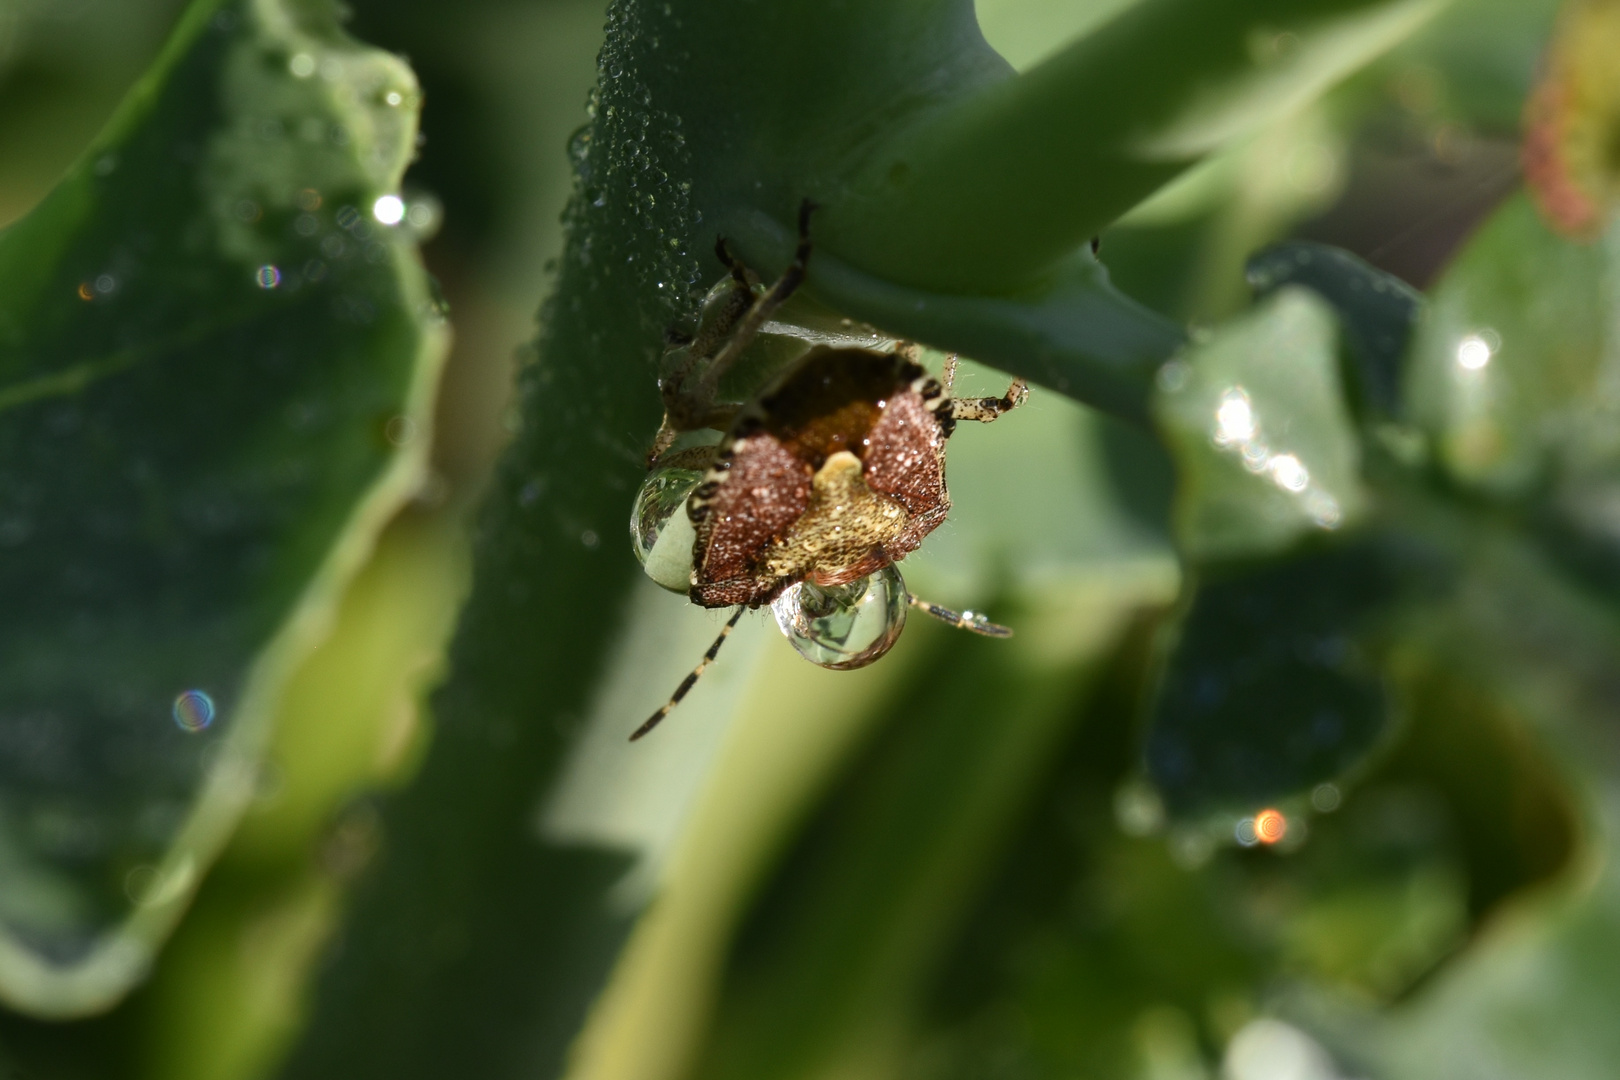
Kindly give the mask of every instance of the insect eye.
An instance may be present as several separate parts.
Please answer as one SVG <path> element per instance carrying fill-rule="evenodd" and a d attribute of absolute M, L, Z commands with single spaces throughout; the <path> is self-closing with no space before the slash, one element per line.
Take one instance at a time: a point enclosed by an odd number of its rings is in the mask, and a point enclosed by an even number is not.
<path fill-rule="evenodd" d="M 899 637 L 905 622 L 908 595 L 899 571 L 891 564 L 874 574 L 843 586 L 821 587 L 807 581 L 792 585 L 775 600 L 771 606 L 779 627 L 800 654 L 817 665 L 836 670 L 854 669 L 871 663 L 885 655 Z"/>
<path fill-rule="evenodd" d="M 685 594 L 690 584 L 695 533 L 687 514 L 682 511 L 688 499 L 703 480 L 703 472 L 679 467 L 664 467 L 650 472 L 636 495 L 630 523 L 633 550 L 648 576 L 662 587 Z"/>

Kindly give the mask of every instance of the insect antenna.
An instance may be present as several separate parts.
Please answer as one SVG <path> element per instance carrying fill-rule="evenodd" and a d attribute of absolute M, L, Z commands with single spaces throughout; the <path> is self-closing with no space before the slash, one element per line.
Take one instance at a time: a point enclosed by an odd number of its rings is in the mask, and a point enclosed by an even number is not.
<path fill-rule="evenodd" d="M 699 663 L 684 679 L 666 704 L 657 711 L 629 736 L 629 742 L 639 740 L 654 728 L 680 703 L 706 669 L 715 659 L 720 649 L 740 619 L 746 608 L 739 606 L 722 629 Z"/>
<path fill-rule="evenodd" d="M 1011 637 L 1013 633 L 1011 628 L 990 622 L 984 614 L 966 610 L 960 613 L 922 599 L 912 594 L 908 594 L 908 601 L 911 606 L 921 610 L 930 616 L 957 628 L 962 629 L 988 637 L 1001 638 Z"/>

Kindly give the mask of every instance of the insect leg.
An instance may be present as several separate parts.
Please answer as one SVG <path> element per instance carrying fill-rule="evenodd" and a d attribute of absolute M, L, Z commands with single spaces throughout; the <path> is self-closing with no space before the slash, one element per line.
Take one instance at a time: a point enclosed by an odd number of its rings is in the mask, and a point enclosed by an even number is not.
<path fill-rule="evenodd" d="M 698 665 L 684 679 L 666 704 L 657 711 L 629 736 L 629 742 L 639 740 L 659 724 L 683 699 L 706 669 L 715 659 L 720 649 L 740 619 L 745 609 L 740 605 L 725 625 Z"/>
<path fill-rule="evenodd" d="M 740 321 L 756 301 L 755 288 L 759 283 L 756 275 L 733 254 L 725 237 L 719 237 L 716 243 L 716 256 L 728 269 L 731 276 L 730 288 L 717 310 L 700 326 L 691 343 L 689 367 L 696 362 L 708 357 L 732 334 Z"/>
<path fill-rule="evenodd" d="M 921 610 L 930 616 L 957 628 L 990 637 L 1005 638 L 1012 636 L 1013 632 L 1010 628 L 990 622 L 984 614 L 966 610 L 959 613 L 924 600 L 912 594 L 908 594 L 908 601 L 910 605 Z"/>
<path fill-rule="evenodd" d="M 701 384 L 709 397 L 722 374 L 741 354 L 773 314 L 797 289 L 804 279 L 811 250 L 808 222 L 816 204 L 807 198 L 801 204 L 798 221 L 799 239 L 794 260 L 769 290 L 755 300 L 752 306 L 738 322 L 730 338 L 702 375 Z"/>
<path fill-rule="evenodd" d="M 680 433 L 675 426 L 667 410 L 652 445 L 647 454 L 646 463 L 648 469 L 652 469 L 660 457 L 674 445 Z"/>
<path fill-rule="evenodd" d="M 1005 396 L 998 398 L 991 397 L 972 399 L 952 399 L 952 417 L 958 420 L 969 420 L 987 423 L 994 421 L 1004 413 L 1021 406 L 1027 398 L 1028 390 L 1023 378 L 1016 378 L 1010 385 Z M 954 375 L 954 369 L 948 373 Z"/>
<path fill-rule="evenodd" d="M 731 250 L 727 239 L 723 236 L 717 238 L 715 253 L 720 262 L 727 267 L 734 281 L 741 289 L 750 290 L 759 285 L 760 281 L 754 271 L 741 262 Z"/>

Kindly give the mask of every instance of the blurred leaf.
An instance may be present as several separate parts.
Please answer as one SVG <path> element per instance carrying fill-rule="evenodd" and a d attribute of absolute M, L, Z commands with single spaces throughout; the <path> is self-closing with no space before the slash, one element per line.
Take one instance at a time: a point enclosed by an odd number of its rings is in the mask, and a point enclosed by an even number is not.
<path fill-rule="evenodd" d="M 1023 636 L 994 651 L 965 636 L 935 637 L 930 658 L 893 692 L 883 729 L 826 798 L 773 873 L 735 941 L 707 1050 L 690 1075 L 706 1078 L 810 1077 L 889 1072 L 937 954 L 951 936 L 1005 834 L 1025 812 L 1052 756 L 1077 716 L 1076 701 L 1094 684 L 1141 598 L 1101 578 L 1077 598 L 1070 617 L 1086 627 L 1063 651 Z M 1033 632 L 1038 620 L 1013 612 L 1006 617 Z M 985 724 L 985 709 L 997 709 L 1001 722 Z"/>
<path fill-rule="evenodd" d="M 1390 712 L 1375 657 L 1370 654 L 1366 624 L 1393 593 L 1392 573 L 1376 545 L 1355 543 L 1234 574 L 1212 575 L 1200 581 L 1171 639 L 1152 703 L 1146 753 L 1148 772 L 1173 809 L 1182 813 L 1215 807 L 1248 811 L 1341 775 L 1365 756 L 1385 733 Z"/>
<path fill-rule="evenodd" d="M 1143 634 L 1107 661 L 1108 677 L 1052 751 L 1054 768 L 1031 780 L 1034 807 L 1000 843 L 960 927 L 942 941 L 921 1002 L 906 1019 L 903 1067 L 871 1074 L 970 1080 L 986 1076 L 1128 1078 L 1211 1075 L 1224 1043 L 1286 988 L 1303 982 L 1360 1000 L 1396 1001 L 1456 948 L 1483 906 L 1470 908 L 1471 881 L 1484 878 L 1489 901 L 1556 871 L 1568 848 L 1528 873 L 1516 861 L 1559 849 L 1558 823 L 1538 817 L 1547 792 L 1518 774 L 1542 764 L 1520 739 L 1504 736 L 1496 714 L 1467 707 L 1438 709 L 1425 698 L 1391 748 L 1353 788 L 1331 789 L 1344 800 L 1329 813 L 1314 813 L 1303 800 L 1290 806 L 1288 841 L 1269 849 L 1236 847 L 1229 818 L 1221 835 L 1164 826 L 1159 805 L 1133 776 L 1138 766 L 1132 720 L 1148 648 Z M 756 941 L 791 937 L 785 897 L 795 881 L 819 896 L 832 887 L 825 862 L 784 871 L 753 917 Z M 758 984 L 758 951 L 736 957 L 738 1000 Z M 868 876 L 864 905 L 886 905 L 891 895 Z M 790 985 L 792 967 L 783 963 L 775 978 Z M 831 800 L 822 820 L 848 811 Z M 820 838 L 797 849 L 825 852 Z"/>
<path fill-rule="evenodd" d="M 9 225 L 33 207 L 50 191 L 107 121 L 130 86 L 153 61 L 185 3 L 181 0 L 77 0 L 73 4 L 35 0 L 6 0 L 0 4 L 0 147 L 0 228 Z"/>
<path fill-rule="evenodd" d="M 1394 1080 L 1422 1077 L 1516 1080 L 1551 1075 L 1584 1080 L 1610 1075 L 1618 1052 L 1609 1020 L 1620 1003 L 1620 988 L 1613 977 L 1619 892 L 1613 868 L 1620 819 L 1615 810 L 1620 761 L 1611 732 L 1619 695 L 1614 674 L 1620 667 L 1620 624 L 1613 611 L 1558 573 L 1557 568 L 1510 527 L 1480 515 L 1471 518 L 1458 546 L 1467 553 L 1468 582 L 1409 622 L 1397 655 L 1400 679 L 1433 701 L 1433 686 L 1446 688 L 1465 710 L 1455 726 L 1469 732 L 1504 722 L 1515 730 L 1522 760 L 1547 755 L 1574 810 L 1549 817 L 1544 799 L 1504 798 L 1495 843 L 1511 837 L 1521 864 L 1539 862 L 1544 887 L 1509 897 L 1464 954 L 1426 983 L 1400 1011 L 1382 1017 L 1359 1012 L 1352 1002 L 1313 1000 L 1306 1011 L 1362 1067 Z M 1490 768 L 1475 768 L 1464 782 L 1477 791 L 1493 781 Z"/>
<path fill-rule="evenodd" d="M 138 1074 L 156 1080 L 214 1080 L 261 1075 L 297 1028 L 307 975 L 341 915 L 344 887 L 359 872 L 376 843 L 376 809 L 357 792 L 402 780 L 426 737 L 419 714 L 422 695 L 435 678 L 464 584 L 465 539 L 458 513 L 430 515 L 411 513 L 398 517 L 380 539 L 376 553 L 346 592 L 331 635 L 288 681 L 267 760 L 268 780 L 146 985 L 125 1003 L 142 1035 L 136 1041 Z"/>
<path fill-rule="evenodd" d="M 194 4 L 153 72 L 134 91 L 109 128 L 41 207 L 0 237 L 0 360 L 8 385 L 0 391 L 0 539 L 7 547 L 0 700 L 5 775 L 0 993 L 18 1006 L 54 1016 L 102 1008 L 141 975 L 251 795 L 268 723 L 285 678 L 325 631 L 338 591 L 367 555 L 378 530 L 419 483 L 431 394 L 446 335 L 408 241 L 369 220 L 372 201 L 395 186 L 413 145 L 416 85 L 402 63 L 343 38 L 323 8 L 293 13 L 271 0 Z M 188 714 L 177 694 L 204 691 L 212 705 Z"/>
<path fill-rule="evenodd" d="M 1562 472 L 1613 472 L 1620 463 L 1620 389 L 1614 384 L 1614 311 L 1620 310 L 1613 248 L 1620 243 L 1620 230 L 1590 246 L 1561 239 L 1542 223 L 1528 197 L 1520 193 L 1505 204 L 1469 243 L 1433 292 L 1431 309 L 1414 342 L 1407 390 L 1413 419 L 1429 431 L 1437 457 L 1461 484 L 1501 496 L 1522 496 Z"/>
<path fill-rule="evenodd" d="M 1366 72 L 1366 80 L 1416 119 L 1432 125 L 1458 125 L 1467 130 L 1517 134 L 1528 94 L 1537 77 L 1549 34 L 1563 0 L 1457 0 Z"/>
<path fill-rule="evenodd" d="M 1320 244 L 1296 241 L 1276 245 L 1254 255 L 1246 266 L 1246 277 L 1261 299 L 1290 284 L 1310 289 L 1327 301 L 1338 315 L 1351 361 L 1352 384 L 1361 405 L 1375 416 L 1387 418 L 1399 416 L 1404 355 L 1425 302 L 1421 294 L 1397 278 L 1379 270 L 1346 251 Z"/>
<path fill-rule="evenodd" d="M 1253 311 L 1232 320 L 1161 372 L 1155 410 L 1160 428 L 1179 469 L 1175 517 L 1178 545 L 1185 556 L 1200 563 L 1283 552 L 1303 539 L 1355 523 L 1366 502 L 1359 476 L 1360 445 L 1341 397 L 1334 313 L 1322 300 L 1299 287 L 1289 287 L 1260 303 Z"/>

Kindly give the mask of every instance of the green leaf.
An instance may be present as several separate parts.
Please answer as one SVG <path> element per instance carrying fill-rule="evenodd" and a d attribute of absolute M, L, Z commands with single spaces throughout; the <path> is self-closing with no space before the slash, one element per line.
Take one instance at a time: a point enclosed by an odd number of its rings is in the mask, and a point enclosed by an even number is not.
<path fill-rule="evenodd" d="M 1331 309 L 1310 292 L 1290 286 L 1228 324 L 1161 371 L 1154 412 L 1177 465 L 1179 485 L 1175 513 L 1178 543 L 1184 555 L 1200 563 L 1284 552 L 1306 537 L 1323 535 L 1356 522 L 1367 501 L 1360 482 L 1360 446 L 1342 398 L 1337 359 L 1337 330 Z"/>
<path fill-rule="evenodd" d="M 1511 896 L 1466 952 L 1424 985 L 1398 1013 L 1370 1016 L 1344 1001 L 1312 1001 L 1314 1018 L 1331 1039 L 1391 1080 L 1491 1076 L 1596 1078 L 1611 1073 L 1616 1051 L 1611 1018 L 1620 1001 L 1614 977 L 1615 929 L 1620 923 L 1620 885 L 1613 870 L 1620 820 L 1616 812 L 1620 765 L 1611 736 L 1620 627 L 1613 610 L 1561 575 L 1546 554 L 1498 518 L 1473 513 L 1454 519 L 1454 545 L 1465 557 L 1466 582 L 1409 622 L 1397 655 L 1403 684 L 1441 690 L 1453 699 L 1454 726 L 1471 736 L 1452 751 L 1462 769 L 1460 782 L 1476 801 L 1500 773 L 1479 762 L 1469 762 L 1476 730 L 1506 727 L 1513 762 L 1550 775 L 1540 781 L 1573 806 L 1553 815 L 1522 777 L 1498 796 L 1500 821 L 1482 841 L 1517 846 L 1520 860 L 1541 862 L 1541 887 Z M 1507 861 L 1496 855 L 1478 878 Z"/>
<path fill-rule="evenodd" d="M 1352 385 L 1362 409 L 1374 417 L 1393 418 L 1400 414 L 1400 391 L 1403 380 L 1403 359 L 1425 303 L 1421 294 L 1398 278 L 1374 268 L 1350 253 L 1326 245 L 1296 241 L 1275 245 L 1251 257 L 1246 267 L 1246 277 L 1260 298 L 1292 283 L 1312 290 L 1333 306 L 1343 329 L 1351 365 Z"/>
<path fill-rule="evenodd" d="M 1027 813 L 1052 759 L 1071 736 L 1082 703 L 1096 685 L 1143 599 L 1103 573 L 1057 602 L 1051 592 L 1038 604 L 1005 615 L 1029 632 L 993 650 L 963 635 L 929 634 L 929 652 L 888 696 L 880 730 L 817 808 L 770 874 L 733 943 L 707 1046 L 690 1074 L 707 1080 L 844 1075 L 859 1067 L 879 1076 L 894 1073 L 910 1013 L 923 995 L 938 954 L 950 941 L 1012 827 Z M 1043 615 L 1083 629 L 1062 643 L 1039 633 Z M 991 686 L 1001 723 L 985 724 Z"/>
<path fill-rule="evenodd" d="M 1583 473 L 1613 474 L 1620 462 L 1620 436 L 1615 422 L 1620 400 L 1611 372 L 1616 344 L 1613 313 L 1620 310 L 1620 228 L 1591 244 L 1574 243 L 1557 236 L 1542 222 L 1529 198 L 1522 193 L 1509 200 L 1472 239 L 1433 291 L 1431 309 L 1414 342 L 1407 388 L 1412 418 L 1429 433 L 1437 459 L 1460 484 L 1502 497 L 1524 498 L 1545 482 Z"/>
<path fill-rule="evenodd" d="M 413 149 L 418 91 L 404 64 L 343 37 L 324 4 L 200 0 L 96 143 L 38 208 L 0 237 L 0 543 L 6 544 L 0 646 L 0 994 L 14 1006 L 54 1017 L 102 1009 L 141 976 L 255 790 L 258 760 L 283 681 L 324 634 L 339 590 L 366 558 L 377 531 L 419 484 L 433 388 L 447 333 L 406 234 L 372 219 L 373 202 L 394 189 Z"/>
<path fill-rule="evenodd" d="M 1147 426 L 1154 373 L 1186 341 L 1181 329 L 1112 288 L 1102 265 L 1087 253 L 1074 256 L 1038 286 L 1014 295 L 967 297 L 934 294 L 877 280 L 823 255 L 815 267 L 819 295 L 841 309 L 906 338 L 950 343 L 953 348 L 1112 414 Z"/>
<path fill-rule="evenodd" d="M 869 273 L 943 292 L 1002 291 L 1052 265 L 1192 163 L 1304 104 L 1421 26 L 1444 5 L 1433 0 L 1312 0 L 1308 3 L 1253 0 L 1214 5 L 1191 0 L 1143 0 L 1024 74 L 963 88 L 956 101 L 913 113 L 914 120 L 871 152 L 836 193 L 811 192 L 829 201 L 825 229 L 832 250 Z"/>
<path fill-rule="evenodd" d="M 1217 808 L 1253 812 L 1267 803 L 1343 776 L 1375 746 L 1386 732 L 1389 708 L 1368 626 L 1392 597 L 1396 583 L 1393 565 L 1376 544 L 1346 545 L 1235 574 L 1201 579 L 1172 635 L 1150 708 L 1150 728 L 1145 749 L 1148 773 L 1172 809 L 1180 814 Z"/>

